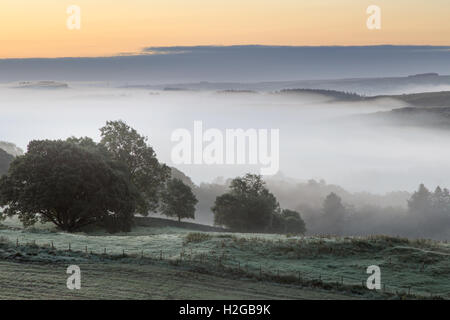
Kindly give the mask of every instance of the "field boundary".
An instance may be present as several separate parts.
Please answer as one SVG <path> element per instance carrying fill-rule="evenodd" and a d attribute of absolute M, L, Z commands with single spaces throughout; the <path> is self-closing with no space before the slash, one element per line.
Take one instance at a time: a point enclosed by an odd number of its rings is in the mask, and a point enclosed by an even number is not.
<path fill-rule="evenodd" d="M 56 253 L 78 254 L 80 258 L 98 257 L 119 262 L 131 262 L 123 259 L 131 259 L 133 263 L 152 262 L 168 263 L 173 266 L 187 267 L 194 271 L 223 277 L 230 276 L 246 277 L 260 281 L 269 281 L 277 283 L 291 285 L 350 293 L 356 295 L 372 294 L 387 298 L 414 299 L 443 299 L 440 293 L 432 292 L 424 293 L 411 287 L 403 287 L 384 284 L 380 290 L 369 290 L 366 286 L 367 274 L 360 278 L 345 276 L 337 276 L 333 277 L 299 271 L 295 272 L 287 272 L 278 270 L 266 269 L 260 264 L 258 269 L 242 263 L 230 255 L 220 255 L 201 253 L 196 254 L 183 248 L 178 255 L 167 256 L 163 250 L 156 251 L 134 250 L 121 249 L 122 253 L 111 253 L 106 246 L 102 251 L 95 252 L 85 245 L 84 250 L 74 249 L 70 242 L 64 246 L 56 244 L 52 241 L 38 244 L 36 240 L 19 242 L 17 237 L 16 244 L 9 242 L 10 246 L 18 248 L 33 248 L 37 250 L 47 250 Z"/>

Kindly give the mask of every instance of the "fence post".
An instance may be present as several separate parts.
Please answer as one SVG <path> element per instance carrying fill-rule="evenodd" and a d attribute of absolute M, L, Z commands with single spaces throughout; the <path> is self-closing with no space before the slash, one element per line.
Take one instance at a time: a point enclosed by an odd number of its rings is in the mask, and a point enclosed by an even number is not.
<path fill-rule="evenodd" d="M 68 251 L 71 251 L 71 243 L 69 241 L 69 246 Z"/>
<path fill-rule="evenodd" d="M 163 258 L 162 250 L 160 250 L 160 260 L 164 259 Z"/>
<path fill-rule="evenodd" d="M 141 260 L 144 256 L 143 250 L 142 249 L 141 254 Z"/>
<path fill-rule="evenodd" d="M 20 246 L 19 245 L 19 241 L 17 237 L 16 242 L 16 247 Z"/>

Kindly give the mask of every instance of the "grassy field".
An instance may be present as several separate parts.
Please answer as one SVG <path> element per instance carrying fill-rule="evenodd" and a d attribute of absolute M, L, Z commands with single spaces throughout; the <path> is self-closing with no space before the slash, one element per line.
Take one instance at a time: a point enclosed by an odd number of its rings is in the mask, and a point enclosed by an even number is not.
<path fill-rule="evenodd" d="M 414 241 L 406 239 L 379 236 L 366 238 L 304 237 L 289 237 L 277 235 L 201 232 L 171 227 L 139 227 L 126 234 L 83 233 L 69 234 L 52 230 L 45 227 L 24 230 L 13 222 L 9 222 L 0 229 L 0 236 L 3 242 L 0 252 L 0 284 L 9 289 L 0 291 L 0 298 L 32 298 L 36 292 L 45 292 L 39 297 L 56 298 L 120 298 L 153 299 L 204 298 L 263 299 L 268 298 L 295 299 L 362 298 L 369 299 L 429 297 L 450 298 L 450 246 L 445 243 L 422 240 Z M 87 285 L 79 292 L 71 292 L 65 286 L 65 268 L 72 263 L 80 265 Z M 369 265 L 379 265 L 383 290 L 377 292 L 362 288 L 368 276 L 366 270 Z"/>
<path fill-rule="evenodd" d="M 109 262 L 105 263 L 92 263 L 80 262 L 82 281 L 81 290 L 67 290 L 66 285 L 67 276 L 65 273 L 67 265 L 61 263 L 51 264 L 28 264 L 0 261 L 0 281 L 2 289 L 0 293 L 0 299 L 355 299 L 354 295 L 317 289 L 307 288 L 271 282 L 264 282 L 247 279 L 233 279 L 195 272 L 174 266 L 147 264 L 141 265 Z"/>

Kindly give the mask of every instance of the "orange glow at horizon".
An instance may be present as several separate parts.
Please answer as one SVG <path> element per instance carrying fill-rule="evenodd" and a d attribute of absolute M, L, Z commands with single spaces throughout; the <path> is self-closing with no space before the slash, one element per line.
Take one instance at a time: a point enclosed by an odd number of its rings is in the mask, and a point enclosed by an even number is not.
<path fill-rule="evenodd" d="M 371 45 L 387 44 L 400 45 L 450 45 L 450 0 L 423 1 L 419 0 L 316 0 L 312 1 L 298 0 L 155 0 L 151 1 L 139 0 L 116 1 L 110 0 L 43 0 L 39 1 L 19 0 L 2 0 L 0 4 L 0 58 L 61 57 L 102 56 L 139 53 L 144 47 L 155 46 L 226 45 L 258 44 L 267 45 Z M 366 8 L 374 3 L 381 8 L 381 30 L 368 30 L 366 26 Z M 65 10 L 71 5 L 78 5 L 81 9 L 81 30 L 69 30 L 66 26 L 68 15 Z"/>

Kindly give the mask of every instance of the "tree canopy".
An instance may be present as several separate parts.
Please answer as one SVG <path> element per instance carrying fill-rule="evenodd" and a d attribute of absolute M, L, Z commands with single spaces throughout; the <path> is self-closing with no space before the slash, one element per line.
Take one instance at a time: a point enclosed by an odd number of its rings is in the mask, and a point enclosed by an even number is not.
<path fill-rule="evenodd" d="M 414 221 L 419 235 L 425 236 L 428 235 L 434 235 L 445 234 L 450 225 L 450 194 L 449 190 L 445 188 L 437 187 L 434 192 L 430 191 L 421 183 L 418 190 L 413 194 L 408 202 L 408 210 L 410 215 L 410 219 Z"/>
<path fill-rule="evenodd" d="M 149 211 L 154 211 L 158 208 L 160 195 L 163 188 L 170 175 L 170 168 L 164 164 L 159 163 L 153 148 L 147 145 L 147 138 L 141 135 L 135 130 L 122 121 L 108 121 L 105 126 L 100 129 L 102 138 L 100 144 L 105 147 L 114 159 L 123 162 L 126 166 L 132 181 L 140 194 L 137 204 L 137 211 L 143 215 L 148 215 Z"/>
<path fill-rule="evenodd" d="M 179 221 L 184 218 L 195 219 L 195 206 L 198 202 L 190 187 L 184 183 L 179 179 L 174 178 L 168 181 L 166 188 L 162 193 L 161 202 L 161 211 L 164 215 L 172 217 L 177 217 Z"/>
<path fill-rule="evenodd" d="M 101 225 L 110 231 L 129 231 L 135 212 L 146 215 L 151 211 L 157 211 L 161 194 L 170 175 L 170 168 L 159 162 L 154 151 L 147 143 L 147 138 L 140 135 L 132 128 L 122 121 L 109 121 L 101 130 L 101 143 L 94 142 L 91 138 L 85 137 L 80 138 L 72 137 L 64 141 L 30 141 L 27 153 L 18 157 L 9 165 L 13 158 L 0 150 L 0 173 L 5 173 L 9 166 L 9 171 L 0 184 L 0 206 L 6 206 L 2 217 L 16 215 L 25 225 L 31 225 L 38 221 L 52 222 L 65 231 L 73 231 L 90 224 Z M 191 216 L 188 204 L 180 215 Z M 186 197 L 186 190 L 181 190 L 185 193 L 177 196 Z"/>
<path fill-rule="evenodd" d="M 287 233 L 300 234 L 304 234 L 306 231 L 306 225 L 304 221 L 301 217 L 299 212 L 287 209 L 283 209 L 281 215 L 285 222 L 285 228 L 284 232 Z"/>
<path fill-rule="evenodd" d="M 135 210 L 135 200 L 137 196 L 137 192 L 132 184 L 126 167 L 119 162 L 109 159 L 96 149 L 84 147 L 72 141 L 44 141 L 31 141 L 28 146 L 28 151 L 25 155 L 17 157 L 11 164 L 8 173 L 0 179 L 0 206 L 6 206 L 2 217 L 17 215 L 25 226 L 32 225 L 37 222 L 52 222 L 61 229 L 71 232 L 87 225 L 104 221 L 109 217 L 113 217 L 125 226 L 129 226 Z"/>
<path fill-rule="evenodd" d="M 252 174 L 248 174 L 243 177 L 234 178 L 231 183 L 229 192 L 222 195 L 216 198 L 215 204 L 212 210 L 215 214 L 214 218 L 215 224 L 225 226 L 235 230 L 254 232 L 263 232 L 270 231 L 274 214 L 279 213 L 280 210 L 278 202 L 274 195 L 266 188 L 261 176 Z"/>
<path fill-rule="evenodd" d="M 272 225 L 270 231 L 275 233 L 292 234 L 304 234 L 306 231 L 306 224 L 297 211 L 286 209 L 284 209 L 279 213 L 274 214 L 272 221 Z"/>

